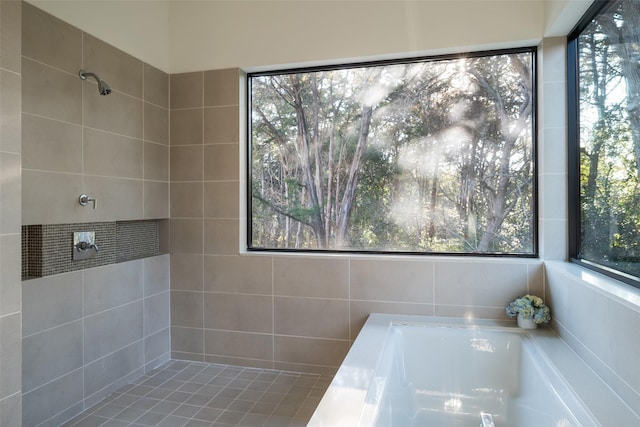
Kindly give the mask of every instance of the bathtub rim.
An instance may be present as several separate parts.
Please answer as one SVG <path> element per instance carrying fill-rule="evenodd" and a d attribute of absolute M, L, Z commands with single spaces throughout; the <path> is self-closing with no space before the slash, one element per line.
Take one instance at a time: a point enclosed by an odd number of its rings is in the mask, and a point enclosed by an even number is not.
<path fill-rule="evenodd" d="M 616 427 L 640 425 L 640 416 L 624 403 L 567 344 L 558 334 L 546 325 L 534 330 L 523 330 L 516 327 L 513 321 L 426 316 L 416 315 L 403 315 L 371 313 L 361 330 L 314 413 L 308 425 L 309 427 L 340 426 L 351 427 L 359 425 L 360 419 L 366 404 L 367 395 L 386 342 L 386 337 L 391 327 L 400 324 L 433 326 L 437 325 L 475 328 L 501 329 L 526 335 L 564 382 L 575 394 L 576 398 L 600 425 Z M 344 386 L 347 379 L 351 379 L 348 386 Z"/>

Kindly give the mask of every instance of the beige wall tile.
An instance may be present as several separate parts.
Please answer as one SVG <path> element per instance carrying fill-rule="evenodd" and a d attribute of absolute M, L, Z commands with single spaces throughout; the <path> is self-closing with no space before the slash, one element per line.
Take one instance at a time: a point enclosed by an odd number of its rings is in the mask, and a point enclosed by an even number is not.
<path fill-rule="evenodd" d="M 59 326 L 83 318 L 83 275 L 82 271 L 78 271 L 29 280 L 23 283 L 23 308 L 22 312 L 23 336 L 27 336 L 44 331 L 53 327 Z"/>
<path fill-rule="evenodd" d="M 185 254 L 175 253 L 171 255 L 171 289 L 178 290 L 184 290 L 203 291 L 203 255 L 199 254 Z"/>
<path fill-rule="evenodd" d="M 229 107 L 207 107 L 204 111 L 204 142 L 207 144 L 239 142 L 239 106 L 231 106 Z"/>
<path fill-rule="evenodd" d="M 170 274 L 170 255 L 164 255 L 156 256 L 143 259 L 144 277 L 143 288 L 145 297 L 168 291 L 170 290 L 170 283 L 171 279 Z"/>
<path fill-rule="evenodd" d="M 444 317 L 479 318 L 505 320 L 509 320 L 504 307 L 487 307 L 467 306 L 445 305 L 435 305 L 434 309 L 435 311 L 435 316 Z"/>
<path fill-rule="evenodd" d="M 186 108 L 203 107 L 203 72 L 192 72 L 188 73 L 174 74 L 170 75 L 170 109 L 181 108 Z"/>
<path fill-rule="evenodd" d="M 566 111 L 565 107 L 566 103 L 565 97 L 566 97 L 567 84 L 563 81 L 555 81 L 557 82 L 545 83 L 543 85 L 544 94 L 542 110 L 544 113 L 544 128 L 564 128 L 567 122 Z"/>
<path fill-rule="evenodd" d="M 273 333 L 273 301 L 271 296 L 248 295 L 216 293 L 206 293 L 204 296 L 205 328 L 210 329 L 265 333 Z"/>
<path fill-rule="evenodd" d="M 565 37 L 548 37 L 544 39 L 543 56 L 542 64 L 544 79 L 546 81 L 565 81 L 567 77 L 566 70 L 566 43 L 567 41 Z"/>
<path fill-rule="evenodd" d="M 85 208 L 79 205 L 78 198 L 83 190 L 82 181 L 79 175 L 72 174 L 23 170 L 22 175 L 22 225 L 39 224 L 52 224 L 78 222 L 87 222 L 91 220 L 86 218 Z"/>
<path fill-rule="evenodd" d="M 568 208 L 566 198 L 567 174 L 546 174 L 542 176 L 542 184 L 544 193 L 544 197 L 540 197 L 541 201 L 539 209 L 539 214 L 541 218 L 546 220 L 550 219 L 561 220 L 568 218 L 567 213 Z"/>
<path fill-rule="evenodd" d="M 202 355 L 204 352 L 204 343 L 203 330 L 199 328 L 187 328 L 172 326 L 171 329 L 171 344 L 172 352 L 178 352 L 196 354 Z M 201 355 L 199 360 L 203 360 Z"/>
<path fill-rule="evenodd" d="M 528 272 L 528 293 L 542 297 L 544 299 L 545 297 L 544 274 L 544 266 L 542 263 L 536 264 L 527 264 Z"/>
<path fill-rule="evenodd" d="M 124 94 L 115 91 L 107 96 L 102 96 L 98 93 L 97 86 L 94 82 L 88 80 L 83 82 L 84 122 L 85 126 L 115 133 L 135 138 L 141 139 L 143 135 L 143 101 Z"/>
<path fill-rule="evenodd" d="M 164 363 L 163 362 L 170 358 L 171 348 L 171 329 L 170 327 L 156 333 L 146 336 L 144 342 L 145 373 L 152 370 Z M 167 307 L 167 313 L 170 313 L 170 309 Z"/>
<path fill-rule="evenodd" d="M 203 109 L 199 108 L 193 108 L 194 109 L 171 110 L 170 115 L 170 141 L 171 145 L 198 145 L 203 143 Z"/>
<path fill-rule="evenodd" d="M 203 146 L 178 146 L 174 147 L 172 146 L 170 150 L 170 176 L 172 182 L 179 181 L 201 181 L 203 178 Z"/>
<path fill-rule="evenodd" d="M 83 399 L 83 370 L 77 370 L 48 383 L 41 387 L 23 395 L 23 416 L 22 425 L 27 426 L 33 426 L 38 425 L 46 421 L 50 418 L 52 414 L 57 414 L 74 405 Z"/>
<path fill-rule="evenodd" d="M 349 339 L 349 300 L 339 300 L 315 298 L 281 297 L 275 297 L 274 302 L 274 322 L 275 334 L 323 338 Z"/>
<path fill-rule="evenodd" d="M 171 183 L 170 187 L 171 209 L 171 218 L 203 218 L 203 182 L 179 182 L 177 183 Z"/>
<path fill-rule="evenodd" d="M 239 250 L 239 221 L 235 219 L 204 219 L 204 254 L 216 254 L 229 255 L 238 254 Z"/>
<path fill-rule="evenodd" d="M 21 297 L 22 288 L 21 275 L 21 254 L 20 252 L 21 238 L 20 234 L 10 234 L 0 235 L 0 269 L 1 273 L 0 282 L 0 316 L 21 311 L 22 310 Z"/>
<path fill-rule="evenodd" d="M 83 280 L 84 316 L 88 316 L 138 300 L 143 297 L 143 264 L 142 259 L 126 262 L 102 266 L 83 271 Z"/>
<path fill-rule="evenodd" d="M 271 335 L 242 332 L 234 332 L 210 330 L 205 330 L 205 351 L 206 355 L 213 355 L 242 358 L 268 360 L 272 360 L 273 350 L 273 340 Z"/>
<path fill-rule="evenodd" d="M 394 301 L 429 303 L 433 301 L 433 262 L 424 260 L 408 261 L 373 259 L 351 259 L 350 264 L 351 298 L 361 300 Z"/>
<path fill-rule="evenodd" d="M 203 328 L 203 296 L 201 292 L 171 290 L 171 325 L 190 328 Z"/>
<path fill-rule="evenodd" d="M 23 82 L 22 95 L 23 112 L 76 124 L 82 124 L 82 82 L 77 75 L 69 74 L 36 62 L 23 58 L 22 77 Z"/>
<path fill-rule="evenodd" d="M 194 254 L 203 254 L 203 221 L 198 219 L 171 219 L 170 223 L 171 245 L 171 253 Z"/>
<path fill-rule="evenodd" d="M 350 339 L 354 341 L 367 319 L 371 313 L 400 314 L 434 316 L 434 309 L 432 304 L 419 304 L 400 302 L 359 301 L 352 300 L 350 303 Z"/>
<path fill-rule="evenodd" d="M 265 256 L 250 256 L 246 255 L 238 256 L 214 256 L 206 255 L 204 259 L 205 291 L 212 292 L 219 292 L 253 294 L 272 295 L 272 261 L 271 257 Z"/>
<path fill-rule="evenodd" d="M 0 4 L 0 67 L 17 73 L 21 73 L 21 66 L 22 34 L 21 28 L 22 20 L 22 1 L 2 1 Z"/>
<path fill-rule="evenodd" d="M 547 260 L 558 260 L 565 261 L 567 258 L 567 253 L 568 243 L 567 239 L 568 233 L 568 220 L 539 220 L 540 227 L 539 231 L 540 239 L 540 254 L 542 259 Z"/>
<path fill-rule="evenodd" d="M 19 153 L 21 149 L 21 113 L 22 107 L 21 103 L 22 95 L 22 78 L 18 75 L 4 70 L 0 70 L 0 93 L 3 95 L 0 98 L 0 151 Z"/>
<path fill-rule="evenodd" d="M 0 422 L 2 425 L 13 426 L 20 426 L 22 422 L 22 393 L 17 393 L 0 401 Z"/>
<path fill-rule="evenodd" d="M 348 341 L 313 338 L 291 337 L 275 335 L 274 340 L 274 361 L 283 362 L 329 366 L 339 366 L 346 355 L 348 351 L 349 345 Z"/>
<path fill-rule="evenodd" d="M 86 33 L 83 33 L 83 54 L 84 70 L 96 73 L 99 77 L 107 82 L 112 89 L 116 90 L 141 99 L 143 91 L 143 65 L 142 61 Z"/>
<path fill-rule="evenodd" d="M 239 149 L 237 144 L 214 144 L 204 146 L 204 180 L 208 181 L 213 180 L 224 180 L 237 181 L 239 176 Z"/>
<path fill-rule="evenodd" d="M 84 165 L 84 173 L 88 174 L 124 178 L 142 178 L 143 170 L 143 144 L 142 140 L 126 137 L 111 133 L 85 128 L 84 133 L 83 153 Z"/>
<path fill-rule="evenodd" d="M 83 208 L 82 216 L 85 221 L 93 221 L 97 220 L 104 221 L 128 220 L 143 219 L 143 180 L 125 179 L 85 175 L 83 188 L 89 196 L 97 199 L 97 209 L 93 209 L 88 205 Z"/>
<path fill-rule="evenodd" d="M 0 182 L 0 234 L 5 234 L 20 233 L 21 227 L 21 213 L 20 209 L 21 191 L 21 158 L 19 154 L 0 152 L 0 169 L 2 172 L 2 178 Z"/>
<path fill-rule="evenodd" d="M 144 100 L 151 103 L 166 109 L 169 108 L 169 75 L 166 73 L 146 63 L 143 64 L 144 94 Z"/>
<path fill-rule="evenodd" d="M 246 367 L 250 367 L 264 369 L 273 369 L 273 362 L 270 360 L 253 359 L 238 357 L 231 357 L 211 355 L 205 355 L 204 361 L 208 363 L 212 363 L 232 365 Z"/>
<path fill-rule="evenodd" d="M 165 145 L 169 145 L 169 111 L 166 109 L 146 102 L 143 104 L 144 114 L 144 138 L 146 141 L 150 141 Z"/>
<path fill-rule="evenodd" d="M 22 35 L 22 54 L 27 57 L 63 70 L 76 75 L 82 66 L 82 31 L 23 1 L 23 26 L 25 30 Z"/>
<path fill-rule="evenodd" d="M 22 167 L 26 169 L 81 173 L 83 165 L 83 134 L 82 127 L 71 124 L 30 115 L 24 114 L 22 118 L 22 127 L 23 131 L 22 138 Z"/>
<path fill-rule="evenodd" d="M 26 337 L 21 341 L 24 351 L 22 363 L 25 374 L 22 379 L 23 391 L 28 392 L 77 369 L 82 367 L 83 360 L 82 349 L 82 321 L 80 320 L 50 329 L 44 332 Z"/>
<path fill-rule="evenodd" d="M 164 292 L 159 294 L 145 298 L 144 303 L 144 319 L 143 323 L 145 336 L 153 334 L 170 327 L 170 292 Z"/>
<path fill-rule="evenodd" d="M 169 147 L 167 146 L 150 142 L 144 142 L 144 179 L 148 180 L 165 181 L 169 181 Z"/>
<path fill-rule="evenodd" d="M 345 299 L 349 297 L 349 272 L 348 260 L 343 258 L 316 258 L 288 257 L 274 257 L 273 269 L 275 295 L 317 297 Z"/>
<path fill-rule="evenodd" d="M 0 364 L 0 382 L 2 385 L 0 392 L 0 398 L 4 398 L 20 391 L 22 386 L 21 376 L 22 368 L 21 333 L 21 315 L 19 312 L 5 316 L 0 319 L 0 342 L 2 342 L 0 349 L 0 360 L 2 360 L 2 364 Z"/>
<path fill-rule="evenodd" d="M 527 264 L 496 261 L 491 263 L 470 260 L 466 261 L 435 261 L 435 305 L 451 305 L 497 307 L 504 306 L 517 296 L 527 293 Z"/>
<path fill-rule="evenodd" d="M 170 219 L 163 219 L 158 222 L 159 244 L 160 253 L 167 254 L 171 253 L 170 240 L 171 236 L 170 235 Z M 167 208 L 168 206 L 168 195 L 167 197 Z"/>
<path fill-rule="evenodd" d="M 239 104 L 239 84 L 240 80 L 239 69 L 235 68 L 230 69 L 206 71 L 204 74 L 204 106 L 226 106 Z"/>
<path fill-rule="evenodd" d="M 563 276 L 556 271 L 551 273 L 550 284 L 554 295 L 552 307 L 562 307 L 552 312 L 554 329 L 559 330 L 561 336 L 566 339 L 578 354 L 590 363 L 594 370 L 613 389 L 618 391 L 619 396 L 635 408 L 640 401 L 637 393 L 640 382 L 640 369 L 637 365 L 637 355 L 640 350 L 640 344 L 637 340 L 628 338 L 637 334 L 640 323 L 640 312 L 630 304 L 624 304 L 617 298 L 610 295 L 604 295 L 590 284 L 571 274 Z M 607 322 L 600 322 L 592 320 L 607 318 Z M 583 309 L 590 306 L 590 310 Z M 617 325 L 613 329 L 610 325 Z"/>
<path fill-rule="evenodd" d="M 154 219 L 169 218 L 169 184 L 166 182 L 144 181 L 143 184 L 143 195 L 144 199 L 143 212 L 143 217 L 146 219 Z"/>
<path fill-rule="evenodd" d="M 229 181 L 227 182 L 204 182 L 204 218 L 239 218 L 239 182 L 235 181 Z"/>
<path fill-rule="evenodd" d="M 557 128 L 544 128 L 542 141 L 539 141 L 539 152 L 541 153 L 542 161 L 539 161 L 538 166 L 539 171 L 544 174 L 553 173 L 557 173 L 562 174 L 566 173 L 568 163 L 567 156 L 567 149 L 565 143 L 567 130 L 563 127 Z"/>

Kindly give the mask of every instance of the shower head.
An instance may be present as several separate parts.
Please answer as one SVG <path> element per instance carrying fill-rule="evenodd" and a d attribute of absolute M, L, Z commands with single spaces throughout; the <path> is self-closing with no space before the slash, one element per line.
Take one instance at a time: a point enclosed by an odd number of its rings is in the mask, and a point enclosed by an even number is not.
<path fill-rule="evenodd" d="M 110 94 L 112 90 L 109 86 L 104 80 L 100 79 L 98 75 L 94 73 L 85 71 L 86 70 L 79 70 L 79 76 L 82 80 L 86 80 L 90 76 L 96 80 L 98 84 L 98 88 L 100 95 L 106 96 L 106 95 Z"/>

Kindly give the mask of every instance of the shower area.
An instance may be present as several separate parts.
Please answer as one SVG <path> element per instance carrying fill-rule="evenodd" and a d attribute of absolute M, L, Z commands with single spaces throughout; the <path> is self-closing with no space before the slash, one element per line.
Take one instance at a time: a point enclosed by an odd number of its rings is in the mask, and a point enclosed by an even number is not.
<path fill-rule="evenodd" d="M 18 87 L 21 93 L 21 221 L 14 240 L 21 239 L 22 281 L 14 289 L 22 293 L 22 330 L 17 326 L 12 337 L 23 354 L 14 356 L 17 389 L 12 395 L 13 409 L 2 409 L 3 426 L 112 425 L 209 425 L 215 421 L 237 424 L 305 425 L 329 381 L 320 372 L 294 373 L 295 367 L 276 367 L 265 350 L 252 344 L 253 323 L 237 333 L 221 316 L 235 303 L 271 301 L 271 297 L 255 297 L 250 290 L 239 296 L 227 292 L 218 296 L 205 294 L 229 279 L 208 278 L 205 290 L 205 258 L 237 263 L 238 195 L 238 117 L 239 69 L 172 76 L 25 2 L 2 2 L 2 19 L 11 12 L 22 37 Z M 2 355 L 2 363 L 7 370 L 11 358 Z"/>

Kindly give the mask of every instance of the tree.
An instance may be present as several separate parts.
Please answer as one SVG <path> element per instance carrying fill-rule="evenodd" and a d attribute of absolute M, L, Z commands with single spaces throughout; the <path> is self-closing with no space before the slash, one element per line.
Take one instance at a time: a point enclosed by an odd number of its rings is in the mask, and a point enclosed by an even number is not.
<path fill-rule="evenodd" d="M 520 53 L 315 71 L 251 76 L 252 90 L 252 238 L 255 245 L 263 247 L 322 248 L 434 252 L 494 252 L 529 253 L 533 251 L 532 140 L 532 53 Z"/>

